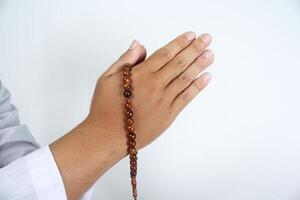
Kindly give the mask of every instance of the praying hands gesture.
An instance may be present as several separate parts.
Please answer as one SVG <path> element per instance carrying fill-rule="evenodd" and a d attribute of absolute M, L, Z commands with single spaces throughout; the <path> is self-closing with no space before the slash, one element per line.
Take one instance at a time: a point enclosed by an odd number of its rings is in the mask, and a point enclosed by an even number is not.
<path fill-rule="evenodd" d="M 149 144 L 165 131 L 171 124 L 180 112 L 201 90 L 207 86 L 211 78 L 210 73 L 202 73 L 199 77 L 198 75 L 214 62 L 214 56 L 211 50 L 207 49 L 211 42 L 211 38 L 209 34 L 203 34 L 197 38 L 194 32 L 186 32 L 168 43 L 156 51 L 146 59 L 146 51 L 145 47 L 135 40 L 129 49 L 99 77 L 92 100 L 89 114 L 79 125 L 61 138 L 50 145 L 50 147 L 61 173 L 66 190 L 68 199 L 77 199 L 99 178 L 110 168 L 116 163 L 127 155 L 127 139 L 124 127 L 123 111 L 122 76 L 122 67 L 125 63 L 129 63 L 134 66 L 131 71 L 132 84 L 133 88 L 132 100 L 136 138 L 136 148 L 140 149 Z"/>

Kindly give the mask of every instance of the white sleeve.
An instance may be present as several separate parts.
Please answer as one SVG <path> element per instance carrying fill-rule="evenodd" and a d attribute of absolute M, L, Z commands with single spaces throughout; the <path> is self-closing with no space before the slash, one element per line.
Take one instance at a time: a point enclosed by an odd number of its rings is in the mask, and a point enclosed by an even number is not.
<path fill-rule="evenodd" d="M 58 168 L 48 145 L 14 161 L 8 165 L 0 169 L 0 199 L 3 200 L 62 200 L 67 200 L 64 185 Z M 94 185 L 82 196 L 81 200 L 90 200 L 94 189 Z"/>
<path fill-rule="evenodd" d="M 67 200 L 64 185 L 58 168 L 54 159 L 51 151 L 48 146 L 40 148 L 39 144 L 35 141 L 27 126 L 20 124 L 17 109 L 15 106 L 10 103 L 11 96 L 9 92 L 2 84 L 0 79 L 0 200 Z M 81 200 L 90 200 L 94 189 L 94 185 L 82 196 Z"/>
<path fill-rule="evenodd" d="M 27 126 L 20 123 L 19 118 L 18 111 L 16 107 L 10 102 L 11 96 L 9 92 L 4 86 L 0 79 L 0 168 L 1 168 L 7 165 L 20 157 L 24 156 L 32 152 L 40 147 L 38 143 L 34 139 L 30 131 Z"/>

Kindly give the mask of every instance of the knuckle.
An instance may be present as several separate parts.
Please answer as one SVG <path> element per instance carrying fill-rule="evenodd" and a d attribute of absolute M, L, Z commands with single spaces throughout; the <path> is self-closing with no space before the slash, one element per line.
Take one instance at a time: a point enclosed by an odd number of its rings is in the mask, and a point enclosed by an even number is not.
<path fill-rule="evenodd" d="M 151 82 L 151 84 L 148 88 L 147 94 L 148 93 L 150 95 L 156 94 L 155 93 L 158 91 L 158 87 L 160 83 L 158 79 L 153 79 Z"/>
<path fill-rule="evenodd" d="M 191 82 L 191 78 L 186 74 L 182 74 L 179 78 L 180 80 L 180 84 L 185 85 L 189 84 Z"/>
<path fill-rule="evenodd" d="M 183 58 L 179 57 L 178 57 L 175 62 L 175 67 L 181 69 L 185 67 L 186 65 L 186 63 Z"/>
<path fill-rule="evenodd" d="M 200 54 L 198 53 L 204 52 L 202 51 L 206 48 L 205 47 L 204 43 L 200 40 L 196 40 L 193 44 L 192 46 L 191 44 L 192 49 L 197 53 Z"/>
<path fill-rule="evenodd" d="M 98 90 L 102 91 L 103 87 L 107 85 L 107 81 L 111 80 L 110 79 L 110 78 L 111 77 L 107 78 L 103 76 L 101 76 L 97 79 L 96 84 L 95 92 L 97 90 Z"/>
<path fill-rule="evenodd" d="M 195 65 L 200 67 L 201 68 L 205 65 L 206 61 L 205 59 L 204 59 L 200 56 L 199 58 L 195 60 Z"/>
<path fill-rule="evenodd" d="M 105 79 L 107 78 L 102 74 L 100 77 L 99 76 L 96 83 L 99 84 L 103 84 L 104 80 Z"/>
<path fill-rule="evenodd" d="M 161 104 L 162 103 L 161 100 L 156 100 L 158 99 L 154 97 L 157 97 L 158 92 L 157 88 L 157 84 L 153 83 L 155 84 L 151 84 L 142 96 L 142 102 L 149 103 L 153 103 L 157 106 Z"/>
<path fill-rule="evenodd" d="M 161 108 L 159 107 L 164 107 L 164 99 L 162 98 L 158 98 L 156 102 L 155 103 L 156 107 Z"/>
<path fill-rule="evenodd" d="M 189 44 L 189 40 L 185 37 L 181 37 L 176 40 L 175 41 L 175 45 L 182 49 L 183 48 L 184 48 Z"/>
<path fill-rule="evenodd" d="M 127 52 L 123 53 L 123 54 L 119 56 L 118 60 L 121 61 L 126 61 L 131 54 L 128 52 Z"/>
<path fill-rule="evenodd" d="M 157 53 L 159 56 L 160 57 L 161 57 L 167 60 L 171 60 L 173 57 L 171 51 L 167 48 L 164 47 L 162 48 L 157 51 Z"/>
<path fill-rule="evenodd" d="M 192 96 L 190 92 L 187 91 L 183 93 L 182 99 L 187 102 L 191 100 L 192 98 Z"/>
<path fill-rule="evenodd" d="M 213 63 L 214 62 L 214 58 L 213 56 L 208 58 L 203 58 L 205 57 L 202 56 L 198 57 L 195 61 L 195 65 L 202 69 L 206 68 L 207 67 Z"/>
<path fill-rule="evenodd" d="M 197 91 L 199 91 L 203 89 L 204 88 L 204 84 L 202 82 L 198 81 L 197 81 L 193 84 Z"/>
<path fill-rule="evenodd" d="M 154 90 L 155 88 L 156 90 L 159 85 L 160 83 L 161 85 L 161 80 L 156 76 L 152 76 L 151 79 L 151 84 L 153 88 L 154 86 Z"/>
<path fill-rule="evenodd" d="M 140 76 L 139 73 L 138 68 L 134 67 L 131 71 L 131 77 L 133 81 L 134 82 L 138 80 Z"/>

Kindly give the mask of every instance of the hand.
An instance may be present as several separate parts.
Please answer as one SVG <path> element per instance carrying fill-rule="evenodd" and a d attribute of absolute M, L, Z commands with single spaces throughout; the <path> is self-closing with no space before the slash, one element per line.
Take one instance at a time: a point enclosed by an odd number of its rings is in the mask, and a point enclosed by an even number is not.
<path fill-rule="evenodd" d="M 138 149 L 142 148 L 150 143 L 168 128 L 182 109 L 209 83 L 211 77 L 208 73 L 204 73 L 198 78 L 195 77 L 214 61 L 214 57 L 212 52 L 206 48 L 210 45 L 211 39 L 208 34 L 204 34 L 197 38 L 193 32 L 188 32 L 181 35 L 163 47 L 154 52 L 149 58 L 142 62 L 145 56 L 145 48 L 136 42 L 133 44 L 134 48 L 129 50 L 104 73 L 98 80 L 92 102 L 88 119 L 94 121 L 98 126 L 107 127 L 108 133 L 116 142 L 120 142 L 120 147 L 123 148 L 124 155 L 126 155 L 126 132 L 124 126 L 123 111 L 124 113 L 124 103 L 121 68 L 127 62 L 135 65 L 132 70 L 133 90 L 132 101 L 135 125 L 136 140 Z M 132 56 L 132 54 L 140 51 L 140 56 Z"/>
<path fill-rule="evenodd" d="M 125 63 L 130 63 L 134 66 L 132 70 L 133 90 L 132 102 L 133 106 L 135 131 L 137 136 L 137 148 L 140 149 L 150 143 L 169 127 L 172 122 L 183 108 L 208 84 L 211 78 L 208 73 L 203 73 L 197 78 L 195 77 L 212 63 L 214 59 L 212 52 L 206 49 L 211 41 L 209 34 L 205 34 L 200 37 L 196 38 L 194 32 L 187 32 L 156 51 L 145 61 L 146 51 L 144 47 L 135 41 L 130 49 L 126 52 L 98 79 L 91 105 L 89 114 L 84 121 L 65 135 L 49 145 L 58 167 L 62 176 L 68 199 L 72 200 L 77 199 L 100 177 L 112 166 L 127 155 L 127 140 L 123 117 L 124 107 L 123 108 L 124 99 L 122 91 L 121 68 Z"/>

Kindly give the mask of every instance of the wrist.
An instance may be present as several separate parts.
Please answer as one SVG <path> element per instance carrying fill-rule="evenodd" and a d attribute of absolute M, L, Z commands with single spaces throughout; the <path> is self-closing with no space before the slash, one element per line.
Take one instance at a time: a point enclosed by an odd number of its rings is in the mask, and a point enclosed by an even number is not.
<path fill-rule="evenodd" d="M 90 187 L 108 170 L 115 164 L 127 155 L 126 150 L 126 142 L 122 144 L 121 139 L 113 136 L 116 134 L 110 134 L 111 130 L 106 126 L 99 121 L 89 117 L 88 117 L 68 133 L 51 144 L 50 143 L 50 148 L 62 176 L 68 198 L 69 199 L 76 199 L 86 191 Z M 75 181 L 78 184 L 74 184 Z"/>
<path fill-rule="evenodd" d="M 122 129 L 122 125 L 118 127 L 112 126 L 110 125 L 113 124 L 102 120 L 98 117 L 96 117 L 89 115 L 80 125 L 80 126 L 84 127 L 94 141 L 96 141 L 98 147 L 101 148 L 101 147 L 107 151 L 107 154 L 111 156 L 111 159 L 115 162 L 117 162 L 122 159 L 128 155 L 127 150 L 127 143 L 126 132 Z"/>

